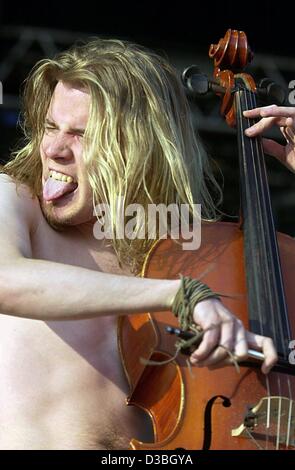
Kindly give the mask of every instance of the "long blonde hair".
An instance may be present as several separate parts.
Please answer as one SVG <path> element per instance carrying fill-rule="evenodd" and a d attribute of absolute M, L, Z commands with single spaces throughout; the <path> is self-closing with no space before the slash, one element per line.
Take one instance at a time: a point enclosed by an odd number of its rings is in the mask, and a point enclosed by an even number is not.
<path fill-rule="evenodd" d="M 196 203 L 202 204 L 202 217 L 212 220 L 215 216 L 214 204 L 207 187 L 208 181 L 214 189 L 218 188 L 209 166 L 208 159 L 194 131 L 188 104 L 182 84 L 176 72 L 164 58 L 142 47 L 126 41 L 95 38 L 88 43 L 76 45 L 52 59 L 43 60 L 37 63 L 26 82 L 24 93 L 24 112 L 23 127 L 26 141 L 24 147 L 13 154 L 11 159 L 2 170 L 20 182 L 28 185 L 35 196 L 41 195 L 41 175 L 42 169 L 39 149 L 44 130 L 45 118 L 55 86 L 59 80 L 69 83 L 77 83 L 86 88 L 91 94 L 90 114 L 85 135 L 84 156 L 89 182 L 93 191 L 93 205 L 103 202 L 109 205 L 114 234 L 118 231 L 116 209 L 118 197 L 123 198 L 125 206 L 135 202 L 146 206 L 150 203 L 170 205 L 170 203 L 187 204 L 193 209 Z M 154 240 L 143 239 L 118 239 L 115 235 L 112 242 L 120 261 L 128 263 L 137 269 Z"/>

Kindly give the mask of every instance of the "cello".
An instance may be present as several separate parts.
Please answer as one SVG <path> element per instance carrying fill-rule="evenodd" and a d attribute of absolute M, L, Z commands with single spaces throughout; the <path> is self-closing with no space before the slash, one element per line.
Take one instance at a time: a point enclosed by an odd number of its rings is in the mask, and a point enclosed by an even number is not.
<path fill-rule="evenodd" d="M 289 236 L 275 232 L 261 140 L 248 138 L 243 131 L 255 122 L 243 117 L 243 111 L 256 107 L 257 87 L 252 77 L 242 71 L 252 57 L 245 33 L 230 29 L 217 45 L 210 45 L 209 56 L 214 59 L 215 69 L 211 88 L 223 97 L 221 110 L 228 124 L 237 128 L 240 172 L 241 216 L 240 223 L 220 222 L 203 222 L 202 227 L 202 242 L 200 248 L 194 252 L 182 250 L 181 245 L 170 239 L 158 241 L 145 260 L 141 276 L 156 278 L 175 279 L 181 274 L 201 279 L 216 292 L 224 294 L 223 303 L 242 320 L 247 329 L 261 335 L 272 337 L 278 352 L 279 362 L 268 375 L 261 374 L 257 359 L 250 357 L 241 363 L 239 374 L 233 366 L 212 370 L 200 368 L 190 370 L 184 355 L 180 355 L 170 363 L 175 351 L 175 337 L 167 334 L 167 326 L 177 327 L 177 321 L 170 312 L 149 313 L 119 317 L 118 340 L 123 365 L 130 387 L 127 403 L 145 410 L 151 418 L 154 434 L 154 442 L 144 443 L 132 438 L 130 445 L 131 449 L 148 450 L 170 450 L 180 448 L 190 450 L 256 450 L 295 449 L 295 367 L 289 360 L 291 343 L 295 336 L 295 299 L 292 275 L 295 271 L 295 241 Z M 184 84 L 192 89 L 199 80 L 191 69 L 183 74 Z M 146 365 L 140 361 L 140 357 L 150 360 L 164 363 L 160 366 Z"/>

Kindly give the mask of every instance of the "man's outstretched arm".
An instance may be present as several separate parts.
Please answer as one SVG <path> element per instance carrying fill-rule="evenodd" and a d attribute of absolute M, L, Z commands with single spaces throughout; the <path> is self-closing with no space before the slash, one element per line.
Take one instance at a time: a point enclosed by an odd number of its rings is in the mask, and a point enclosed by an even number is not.
<path fill-rule="evenodd" d="M 30 233 L 34 228 L 38 202 L 33 200 L 26 188 L 22 187 L 16 193 L 15 184 L 6 176 L 0 175 L 0 310 L 3 314 L 32 319 L 47 320 L 75 320 L 110 315 L 158 311 L 170 309 L 174 298 L 180 286 L 180 280 L 166 280 L 146 279 L 102 273 L 88 269 L 49 261 L 32 259 L 32 251 Z M 277 356 L 271 339 L 247 332 L 238 318 L 234 315 L 217 299 L 208 299 L 197 304 L 193 313 L 194 321 L 206 331 L 199 347 L 191 356 L 191 363 L 202 366 L 214 366 L 222 363 L 227 356 L 225 348 L 234 352 L 238 359 L 246 358 L 249 347 L 260 349 L 266 354 L 262 371 L 267 372 L 276 361 Z"/>
<path fill-rule="evenodd" d="M 27 188 L 21 185 L 16 191 L 15 183 L 5 175 L 0 175 L 0 311 L 5 314 L 41 320 L 68 319 L 76 319 L 87 318 L 102 315 L 162 310 L 169 309 L 180 284 L 180 280 L 166 280 L 162 281 L 102 273 L 90 269 L 44 260 L 32 259 L 32 252 L 30 232 L 34 230 L 34 215 L 38 210 L 37 201 L 32 199 Z"/>

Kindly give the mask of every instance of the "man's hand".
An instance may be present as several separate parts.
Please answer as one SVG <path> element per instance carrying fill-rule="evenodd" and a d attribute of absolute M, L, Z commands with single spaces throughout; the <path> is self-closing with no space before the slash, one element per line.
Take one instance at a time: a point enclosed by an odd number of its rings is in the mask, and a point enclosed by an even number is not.
<path fill-rule="evenodd" d="M 262 138 L 264 150 L 267 154 L 275 157 L 279 160 L 289 169 L 293 172 L 295 172 L 295 107 L 279 107 L 275 105 L 261 107 L 246 111 L 244 111 L 244 116 L 248 118 L 262 118 L 259 122 L 248 128 L 244 133 L 249 137 L 255 137 L 275 125 L 279 127 L 286 140 L 286 145 L 281 145 L 270 139 Z"/>
<path fill-rule="evenodd" d="M 263 373 L 267 374 L 276 362 L 278 358 L 272 339 L 252 333 L 246 330 L 240 320 L 235 316 L 217 299 L 207 299 L 197 304 L 194 313 L 194 320 L 205 332 L 201 344 L 191 355 L 190 360 L 193 365 L 212 367 L 221 366 L 231 362 L 227 350 L 234 354 L 237 361 L 246 360 L 249 347 L 263 352 L 265 358 L 261 369 Z"/>

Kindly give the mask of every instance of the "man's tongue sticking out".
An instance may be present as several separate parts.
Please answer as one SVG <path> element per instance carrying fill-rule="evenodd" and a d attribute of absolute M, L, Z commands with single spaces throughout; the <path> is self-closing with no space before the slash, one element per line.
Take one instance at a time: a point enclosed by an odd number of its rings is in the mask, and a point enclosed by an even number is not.
<path fill-rule="evenodd" d="M 48 202 L 53 201 L 73 191 L 77 188 L 77 183 L 71 182 L 66 182 L 54 179 L 55 178 L 49 177 L 45 183 L 43 187 L 43 199 Z"/>

